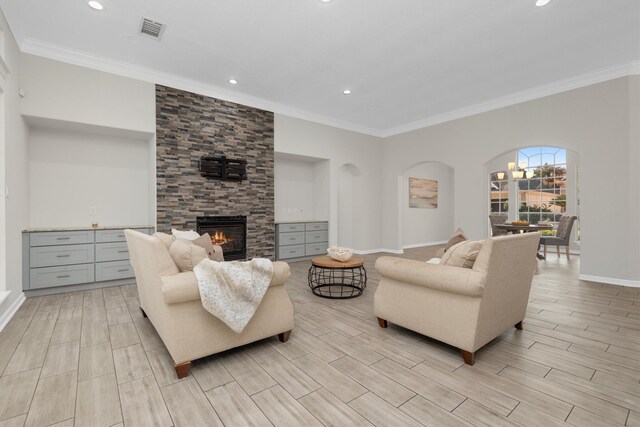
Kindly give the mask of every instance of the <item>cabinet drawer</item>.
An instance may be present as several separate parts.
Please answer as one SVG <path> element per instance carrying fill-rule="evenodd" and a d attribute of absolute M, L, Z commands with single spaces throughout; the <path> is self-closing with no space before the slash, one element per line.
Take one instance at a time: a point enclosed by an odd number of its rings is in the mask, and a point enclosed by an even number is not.
<path fill-rule="evenodd" d="M 94 231 L 88 230 L 84 230 L 82 231 L 45 232 L 40 232 L 30 233 L 29 238 L 29 243 L 31 247 L 38 246 L 64 245 L 93 243 L 94 239 Z"/>
<path fill-rule="evenodd" d="M 96 230 L 96 242 L 122 242 L 126 241 L 123 228 L 116 230 Z"/>
<path fill-rule="evenodd" d="M 278 259 L 283 259 L 301 257 L 305 257 L 305 247 L 304 243 L 299 245 L 281 246 L 278 249 Z"/>
<path fill-rule="evenodd" d="M 280 246 L 301 244 L 305 243 L 305 233 L 301 232 L 296 232 L 294 233 L 282 233 L 278 235 L 278 243 Z"/>
<path fill-rule="evenodd" d="M 312 243 L 327 242 L 328 240 L 328 232 L 329 231 L 326 230 L 322 231 L 310 231 L 306 232 L 305 241 L 307 244 Z"/>
<path fill-rule="evenodd" d="M 313 231 L 328 230 L 328 223 L 326 222 L 319 222 L 315 223 L 309 223 L 305 224 L 305 231 Z"/>
<path fill-rule="evenodd" d="M 127 260 L 130 258 L 128 248 L 126 242 L 113 242 L 111 243 L 96 243 L 96 249 L 95 256 L 96 262 L 112 261 L 123 260 Z"/>
<path fill-rule="evenodd" d="M 96 263 L 95 279 L 97 282 L 102 281 L 124 279 L 134 277 L 133 269 L 128 260 L 123 261 L 116 261 Z"/>
<path fill-rule="evenodd" d="M 30 268 L 38 267 L 59 266 L 63 265 L 78 264 L 94 262 L 94 244 L 85 244 L 81 245 L 47 246 L 30 248 Z"/>
<path fill-rule="evenodd" d="M 81 264 L 79 265 L 61 266 L 57 267 L 35 268 L 30 269 L 29 276 L 29 281 L 30 289 L 36 289 L 86 283 L 94 282 L 94 264 Z"/>
<path fill-rule="evenodd" d="M 327 245 L 326 242 L 322 242 L 324 243 L 318 243 L 308 244 L 306 245 L 305 254 L 306 256 L 319 255 L 326 254 L 327 249 Z"/>
<path fill-rule="evenodd" d="M 305 231 L 305 224 L 303 223 L 292 223 L 288 224 L 278 224 L 278 228 L 279 232 L 296 232 Z"/>

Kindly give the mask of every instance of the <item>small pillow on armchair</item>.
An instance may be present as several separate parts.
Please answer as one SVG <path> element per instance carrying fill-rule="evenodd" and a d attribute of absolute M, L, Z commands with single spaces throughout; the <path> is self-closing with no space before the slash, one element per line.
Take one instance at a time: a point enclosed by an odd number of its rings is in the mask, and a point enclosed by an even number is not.
<path fill-rule="evenodd" d="M 449 239 L 446 244 L 444 250 L 445 253 L 452 247 L 455 245 L 465 241 L 468 240 L 466 236 L 461 228 L 458 228 L 454 233 Z"/>
<path fill-rule="evenodd" d="M 176 239 L 171 245 L 169 249 L 169 254 L 181 272 L 192 271 L 194 266 L 198 264 L 203 260 L 208 258 L 207 251 L 203 248 L 192 243 L 192 241 L 184 239 Z"/>
<path fill-rule="evenodd" d="M 153 236 L 159 239 L 164 245 L 167 249 L 168 250 L 173 242 L 176 240 L 176 237 L 172 235 L 161 232 L 157 232 L 153 234 Z"/>
<path fill-rule="evenodd" d="M 482 241 L 468 241 L 468 240 L 459 243 L 453 246 L 446 251 L 442 258 L 440 264 L 449 266 L 453 266 L 465 268 L 472 268 L 479 253 L 482 247 L 483 243 Z"/>
<path fill-rule="evenodd" d="M 213 244 L 210 235 L 206 233 L 191 242 L 192 243 L 205 249 L 207 253 L 209 259 L 220 262 L 224 261 L 223 252 L 221 247 Z"/>

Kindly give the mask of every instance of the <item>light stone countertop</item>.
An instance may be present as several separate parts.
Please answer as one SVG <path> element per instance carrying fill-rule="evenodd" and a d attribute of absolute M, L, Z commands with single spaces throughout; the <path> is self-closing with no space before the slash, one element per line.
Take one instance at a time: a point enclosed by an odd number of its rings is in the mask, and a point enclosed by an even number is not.
<path fill-rule="evenodd" d="M 284 220 L 285 221 L 275 221 L 275 225 L 282 224 L 288 224 L 307 223 L 315 223 L 330 222 L 327 220 L 292 220 L 288 221 Z"/>
<path fill-rule="evenodd" d="M 99 226 L 95 228 L 90 226 L 68 227 L 41 227 L 29 228 L 22 230 L 23 233 L 36 232 L 56 232 L 65 231 L 106 230 L 130 229 L 151 228 L 156 228 L 152 225 L 113 225 L 111 226 Z"/>

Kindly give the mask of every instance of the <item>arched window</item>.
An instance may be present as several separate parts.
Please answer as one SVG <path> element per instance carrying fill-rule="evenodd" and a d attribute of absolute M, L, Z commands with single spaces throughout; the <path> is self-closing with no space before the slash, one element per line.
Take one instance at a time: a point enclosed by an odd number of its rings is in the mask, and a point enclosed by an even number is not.
<path fill-rule="evenodd" d="M 535 224 L 542 220 L 547 221 L 557 222 L 567 209 L 567 157 L 565 149 L 553 147 L 532 147 L 518 150 L 517 166 L 519 170 L 524 171 L 523 179 L 517 179 L 518 214 L 520 220 L 527 220 L 530 224 Z"/>

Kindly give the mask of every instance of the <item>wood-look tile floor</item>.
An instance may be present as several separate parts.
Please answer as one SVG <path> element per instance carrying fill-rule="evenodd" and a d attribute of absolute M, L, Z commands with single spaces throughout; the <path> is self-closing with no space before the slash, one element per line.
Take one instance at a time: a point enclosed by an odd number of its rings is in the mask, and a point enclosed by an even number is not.
<path fill-rule="evenodd" d="M 0 426 L 218 426 L 268 425 L 285 426 L 395 426 L 426 425 L 430 426 L 499 425 L 553 426 L 563 424 L 581 426 L 640 425 L 640 289 L 603 285 L 578 281 L 579 257 L 549 255 L 542 274 L 535 278 L 523 331 L 509 330 L 477 353 L 475 367 L 466 366 L 455 349 L 399 327 L 379 328 L 373 313 L 373 296 L 379 277 L 373 266 L 378 254 L 365 257 L 369 282 L 364 295 L 352 300 L 327 300 L 313 296 L 307 286 L 308 261 L 290 263 L 293 275 L 288 288 L 296 308 L 295 328 L 288 343 L 282 345 L 275 337 L 194 362 L 190 376 L 178 382 L 172 367 L 172 361 L 152 325 L 140 315 L 136 288 L 132 285 L 28 299 L 0 335 Z M 428 260 L 436 248 L 409 250 L 405 257 Z"/>

